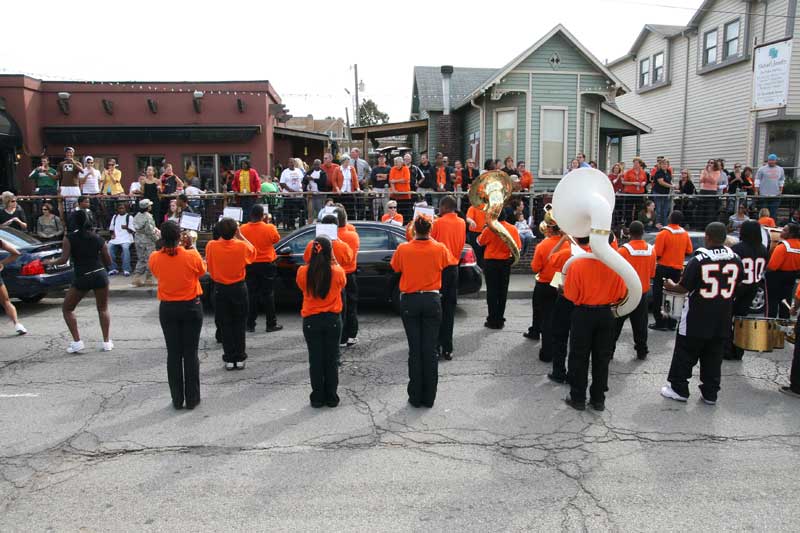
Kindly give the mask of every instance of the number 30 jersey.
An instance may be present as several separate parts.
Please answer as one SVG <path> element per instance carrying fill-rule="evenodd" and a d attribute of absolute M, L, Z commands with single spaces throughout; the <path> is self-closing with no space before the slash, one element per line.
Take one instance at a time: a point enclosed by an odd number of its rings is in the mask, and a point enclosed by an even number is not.
<path fill-rule="evenodd" d="M 731 333 L 731 316 L 734 296 L 737 286 L 744 278 L 744 268 L 741 260 L 729 247 L 699 248 L 684 269 L 680 284 L 689 291 L 684 305 L 678 331 L 680 335 L 702 338 L 729 338 Z"/>
<path fill-rule="evenodd" d="M 743 277 L 741 281 L 741 285 L 751 285 L 759 283 L 762 279 L 768 260 L 768 251 L 762 244 L 754 247 L 745 242 L 739 242 L 730 248 L 741 258 L 743 269 Z"/>

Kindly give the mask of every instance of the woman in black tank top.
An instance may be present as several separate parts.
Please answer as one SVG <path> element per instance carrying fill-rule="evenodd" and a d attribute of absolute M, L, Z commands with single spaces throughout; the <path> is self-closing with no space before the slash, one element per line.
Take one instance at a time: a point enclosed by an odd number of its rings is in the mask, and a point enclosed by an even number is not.
<path fill-rule="evenodd" d="M 75 230 L 64 237 L 62 244 L 62 254 L 60 258 L 46 261 L 45 264 L 57 265 L 72 261 L 74 270 L 74 280 L 64 299 L 62 309 L 64 318 L 73 340 L 67 349 L 68 354 L 79 352 L 86 347 L 81 339 L 74 311 L 87 292 L 94 291 L 103 338 L 100 348 L 103 351 L 111 351 L 114 347 L 109 335 L 110 325 L 110 314 L 108 308 L 109 283 L 106 269 L 111 265 L 111 258 L 105 241 L 93 231 L 87 213 L 79 209 L 74 216 Z"/>

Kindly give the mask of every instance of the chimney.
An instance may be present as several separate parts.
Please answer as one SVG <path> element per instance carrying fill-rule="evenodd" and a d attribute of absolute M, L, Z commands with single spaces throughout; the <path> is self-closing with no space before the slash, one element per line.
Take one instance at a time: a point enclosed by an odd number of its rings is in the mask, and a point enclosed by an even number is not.
<path fill-rule="evenodd" d="M 443 115 L 449 115 L 450 111 L 450 83 L 453 70 L 453 66 L 449 65 L 443 65 L 440 70 L 442 77 L 443 106 Z"/>

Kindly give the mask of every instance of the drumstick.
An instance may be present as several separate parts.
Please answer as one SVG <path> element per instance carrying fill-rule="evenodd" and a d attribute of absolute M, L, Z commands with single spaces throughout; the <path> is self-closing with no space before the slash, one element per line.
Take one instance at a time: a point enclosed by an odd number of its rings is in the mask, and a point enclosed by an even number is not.
<path fill-rule="evenodd" d="M 787 299 L 784 299 L 780 302 L 784 305 L 790 310 L 792 309 L 791 305 L 785 300 Z"/>

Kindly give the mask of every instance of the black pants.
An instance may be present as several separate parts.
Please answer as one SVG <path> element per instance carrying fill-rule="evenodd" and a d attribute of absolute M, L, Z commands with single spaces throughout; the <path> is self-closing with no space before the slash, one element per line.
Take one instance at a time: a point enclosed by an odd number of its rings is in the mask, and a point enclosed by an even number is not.
<path fill-rule="evenodd" d="M 568 378 L 571 389 L 570 396 L 573 401 L 585 401 L 588 382 L 589 364 L 591 357 L 592 384 L 589 390 L 590 402 L 605 402 L 605 393 L 608 389 L 608 368 L 614 345 L 614 332 L 615 320 L 610 307 L 597 307 L 575 306 L 571 318 L 570 347 L 568 365 L 569 369 Z"/>
<path fill-rule="evenodd" d="M 190 405 L 195 404 L 200 401 L 200 386 L 198 348 L 203 319 L 202 305 L 199 298 L 188 301 L 161 301 L 159 308 L 159 319 L 166 343 L 167 351 L 167 366 L 168 380 L 173 404 L 178 407 L 182 406 L 185 402 Z"/>
<path fill-rule="evenodd" d="M 700 361 L 700 389 L 704 397 L 710 401 L 716 401 L 720 385 L 721 368 L 723 352 L 723 347 L 730 339 L 716 337 L 707 339 L 677 335 L 670 370 L 667 378 L 675 392 L 684 397 L 689 397 L 688 381 L 692 376 L 693 367 Z"/>
<path fill-rule="evenodd" d="M 509 260 L 504 260 L 490 259 L 485 261 L 485 265 L 484 272 L 486 283 L 487 306 L 488 310 L 487 322 L 493 325 L 500 326 L 504 324 L 505 320 L 504 316 L 506 305 L 511 266 Z"/>
<path fill-rule="evenodd" d="M 534 288 L 533 300 L 534 306 L 534 313 L 536 317 L 541 334 L 541 346 L 539 355 L 539 359 L 546 362 L 552 361 L 553 339 L 553 320 L 554 306 L 558 295 L 557 290 L 548 283 L 541 282 L 537 282 Z"/>
<path fill-rule="evenodd" d="M 439 339 L 438 343 L 442 352 L 453 353 L 453 340 L 454 318 L 457 304 L 458 288 L 458 265 L 454 265 L 446 268 L 442 271 L 442 286 L 440 291 L 441 299 L 442 316 L 439 331 Z"/>
<path fill-rule="evenodd" d="M 220 329 L 223 347 L 223 362 L 239 362 L 247 359 L 245 344 L 245 336 L 248 307 L 248 294 L 246 284 L 242 282 L 227 285 L 215 282 L 215 321 Z"/>
<path fill-rule="evenodd" d="M 342 318 L 343 324 L 341 332 L 341 343 L 344 344 L 348 338 L 356 338 L 358 333 L 358 286 L 355 272 L 346 275 L 347 279 L 346 285 L 343 291 L 343 303 Z"/>
<path fill-rule="evenodd" d="M 246 282 L 249 298 L 247 327 L 255 327 L 256 320 L 259 310 L 262 304 L 266 309 L 266 326 L 268 327 L 277 325 L 275 309 L 274 294 L 274 284 L 277 270 L 274 263 L 262 262 L 247 265 L 246 270 Z"/>
<path fill-rule="evenodd" d="M 552 346 L 550 353 L 553 365 L 553 376 L 567 378 L 566 362 L 567 356 L 567 350 L 571 329 L 571 320 L 574 304 L 562 295 L 558 295 L 554 304 L 551 317 L 552 331 Z"/>
<path fill-rule="evenodd" d="M 616 325 L 615 344 L 619 338 L 626 320 L 630 320 L 634 341 L 634 346 L 637 356 L 648 355 L 648 349 L 647 343 L 648 335 L 648 305 L 646 293 L 644 293 L 641 298 L 639 305 L 627 316 L 616 319 Z"/>
<path fill-rule="evenodd" d="M 790 372 L 790 386 L 791 390 L 797 393 L 800 393 L 800 341 L 796 341 L 794 346 L 793 357 Z M 800 318 L 798 318 L 795 327 L 795 337 L 796 339 L 800 338 Z"/>
<path fill-rule="evenodd" d="M 661 313 L 663 301 L 663 286 L 665 278 L 677 282 L 680 280 L 681 270 L 657 264 L 655 276 L 653 281 L 652 298 L 653 308 L 652 310 L 655 321 L 656 327 L 674 327 L 677 321 L 673 318 L 665 316 Z"/>
<path fill-rule="evenodd" d="M 734 298 L 733 309 L 733 317 L 746 316 L 750 313 L 751 305 L 759 287 L 758 283 L 747 285 L 742 284 L 737 287 L 737 291 Z M 744 350 L 734 345 L 733 320 L 731 321 L 731 336 L 724 352 L 724 358 L 738 360 L 743 358 Z"/>
<path fill-rule="evenodd" d="M 540 321 L 537 316 L 536 295 L 536 291 L 534 286 L 534 291 L 532 292 L 531 303 L 532 314 L 531 315 L 531 324 L 528 329 L 528 335 L 536 336 L 541 334 L 541 328 Z M 538 282 L 535 284 L 538 285 Z"/>
<path fill-rule="evenodd" d="M 436 397 L 438 378 L 438 360 L 436 352 L 437 337 L 442 316 L 440 297 L 437 293 L 411 293 L 401 295 L 402 320 L 407 337 L 409 349 L 409 356 L 408 363 L 409 373 L 408 396 L 412 404 L 419 404 L 432 407 Z"/>
<path fill-rule="evenodd" d="M 798 272 L 794 271 L 767 271 L 765 275 L 766 279 L 768 317 L 775 317 L 788 318 L 789 314 L 787 308 L 780 303 L 785 298 L 790 305 L 792 301 L 792 292 L 794 287 L 794 283 L 798 276 Z"/>
<path fill-rule="evenodd" d="M 337 362 L 339 351 L 339 340 L 342 326 L 339 314 L 327 312 L 314 315 L 303 318 L 303 332 L 309 353 L 309 368 L 312 391 L 310 397 L 310 401 L 315 404 L 334 402 L 338 403 L 339 398 L 337 394 L 338 382 L 338 369 Z"/>
<path fill-rule="evenodd" d="M 478 264 L 481 268 L 485 268 L 484 258 L 483 255 L 484 251 L 484 247 L 477 243 L 477 239 L 480 233 L 471 231 L 467 231 L 467 241 L 473 249 L 476 256 L 476 260 Z"/>
<path fill-rule="evenodd" d="M 639 204 L 643 197 L 639 196 L 622 196 L 623 204 L 623 213 L 622 218 L 626 227 L 629 226 L 632 221 L 636 219 L 639 208 Z"/>

